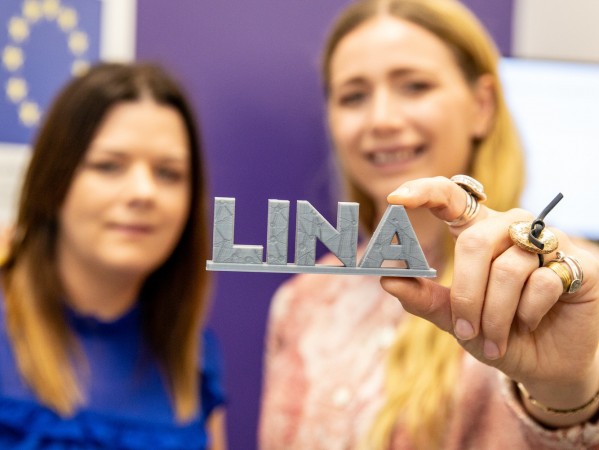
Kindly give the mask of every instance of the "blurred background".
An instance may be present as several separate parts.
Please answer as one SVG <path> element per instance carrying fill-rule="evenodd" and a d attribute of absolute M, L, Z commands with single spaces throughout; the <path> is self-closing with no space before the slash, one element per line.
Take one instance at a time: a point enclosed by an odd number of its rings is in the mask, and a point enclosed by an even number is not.
<path fill-rule="evenodd" d="M 184 83 L 199 114 L 206 151 L 212 196 L 236 197 L 236 244 L 266 244 L 267 199 L 308 200 L 334 224 L 337 198 L 324 119 L 319 69 L 320 49 L 329 25 L 347 0 L 11 0 L 1 0 L 0 9 L 0 224 L 10 224 L 23 170 L 28 160 L 30 142 L 51 98 L 63 82 L 96 60 L 154 60 L 163 63 Z M 548 224 L 594 239 L 599 239 L 599 214 L 592 212 L 599 188 L 594 178 L 599 161 L 599 32 L 595 27 L 599 12 L 597 0 L 506 0 L 498 2 L 463 0 L 490 30 L 503 56 L 501 67 L 509 102 L 525 141 L 529 171 L 524 206 L 537 214 L 560 190 L 566 197 L 547 219 Z M 262 369 L 262 350 L 269 300 L 275 289 L 289 275 L 250 273 L 217 273 L 210 323 L 220 337 L 225 359 L 230 449 L 255 449 Z"/>

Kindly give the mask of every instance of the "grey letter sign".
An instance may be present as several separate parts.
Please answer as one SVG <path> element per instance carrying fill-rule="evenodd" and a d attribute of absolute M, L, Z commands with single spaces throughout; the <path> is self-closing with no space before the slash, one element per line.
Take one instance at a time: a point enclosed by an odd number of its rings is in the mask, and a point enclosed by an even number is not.
<path fill-rule="evenodd" d="M 213 236 L 213 260 L 207 262 L 207 270 L 221 271 L 356 274 L 385 276 L 436 277 L 436 270 L 430 268 L 419 244 L 404 207 L 399 205 L 390 205 L 374 233 L 360 262 L 356 262 L 358 239 L 358 203 L 338 202 L 337 227 L 333 227 L 308 201 L 297 201 L 295 245 L 295 264 L 288 263 L 289 201 L 283 200 L 269 200 L 266 257 L 266 263 L 263 258 L 264 250 L 263 245 L 239 245 L 234 243 L 235 199 L 216 197 L 215 202 Z M 315 264 L 317 238 L 342 262 L 339 266 Z M 406 268 L 381 267 L 385 260 L 404 260 Z"/>

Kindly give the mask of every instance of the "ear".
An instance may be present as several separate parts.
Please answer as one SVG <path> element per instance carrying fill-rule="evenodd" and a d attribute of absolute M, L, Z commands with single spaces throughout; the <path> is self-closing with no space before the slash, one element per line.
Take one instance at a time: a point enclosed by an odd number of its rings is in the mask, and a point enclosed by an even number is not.
<path fill-rule="evenodd" d="M 476 103 L 476 116 L 474 121 L 473 136 L 477 138 L 481 138 L 485 137 L 492 125 L 496 110 L 496 84 L 494 76 L 490 74 L 484 74 L 478 78 L 473 87 L 473 92 Z"/>

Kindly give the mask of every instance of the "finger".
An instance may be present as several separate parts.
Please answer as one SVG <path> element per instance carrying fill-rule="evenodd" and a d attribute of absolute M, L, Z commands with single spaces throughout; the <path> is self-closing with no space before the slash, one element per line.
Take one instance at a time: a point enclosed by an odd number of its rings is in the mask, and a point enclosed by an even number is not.
<path fill-rule="evenodd" d="M 430 321 L 444 331 L 452 332 L 453 328 L 451 319 L 450 300 L 449 289 L 431 280 L 422 278 L 382 277 L 380 282 L 384 289 L 399 300 L 406 311 Z"/>
<path fill-rule="evenodd" d="M 437 218 L 449 222 L 453 221 L 461 216 L 465 211 L 468 205 L 469 195 L 464 189 L 454 182 L 444 177 L 423 178 L 409 181 L 405 183 L 387 197 L 388 202 L 392 204 L 400 204 L 408 208 L 417 208 L 421 207 L 429 209 Z M 481 205 L 479 205 L 480 210 L 475 218 L 462 226 L 458 227 L 450 227 L 451 231 L 456 235 L 461 231 L 477 222 L 482 220 L 495 212 Z"/>
<path fill-rule="evenodd" d="M 481 323 L 482 334 L 484 339 L 483 350 L 485 358 L 492 360 L 503 356 L 507 348 L 508 338 L 528 277 L 538 266 L 537 258 L 531 253 L 527 253 L 514 246 L 510 246 L 507 250 L 495 258 L 492 263 L 482 312 Z"/>
<path fill-rule="evenodd" d="M 533 271 L 528 280 L 524 289 L 517 311 L 517 317 L 521 325 L 519 329 L 531 332 L 537 329 L 539 324 L 559 299 L 562 294 L 563 289 L 561 280 L 552 270 L 545 267 L 541 267 Z"/>
<path fill-rule="evenodd" d="M 524 211 L 515 209 L 490 218 L 484 222 L 463 231 L 457 239 L 455 248 L 453 281 L 451 289 L 451 305 L 456 336 L 462 340 L 472 339 L 479 334 L 483 307 L 492 263 L 495 258 L 512 246 L 507 230 L 510 223 L 522 215 Z"/>

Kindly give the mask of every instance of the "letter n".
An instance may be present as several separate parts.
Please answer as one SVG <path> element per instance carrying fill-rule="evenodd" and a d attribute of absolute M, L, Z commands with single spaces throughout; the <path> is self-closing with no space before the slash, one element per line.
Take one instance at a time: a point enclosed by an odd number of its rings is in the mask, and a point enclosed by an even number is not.
<path fill-rule="evenodd" d="M 300 199 L 297 204 L 295 255 L 295 261 L 297 265 L 306 266 L 315 266 L 316 244 L 317 237 L 346 267 L 356 267 L 357 242 L 358 236 L 358 211 L 359 207 L 358 203 L 338 202 L 337 230 L 308 202 Z"/>

